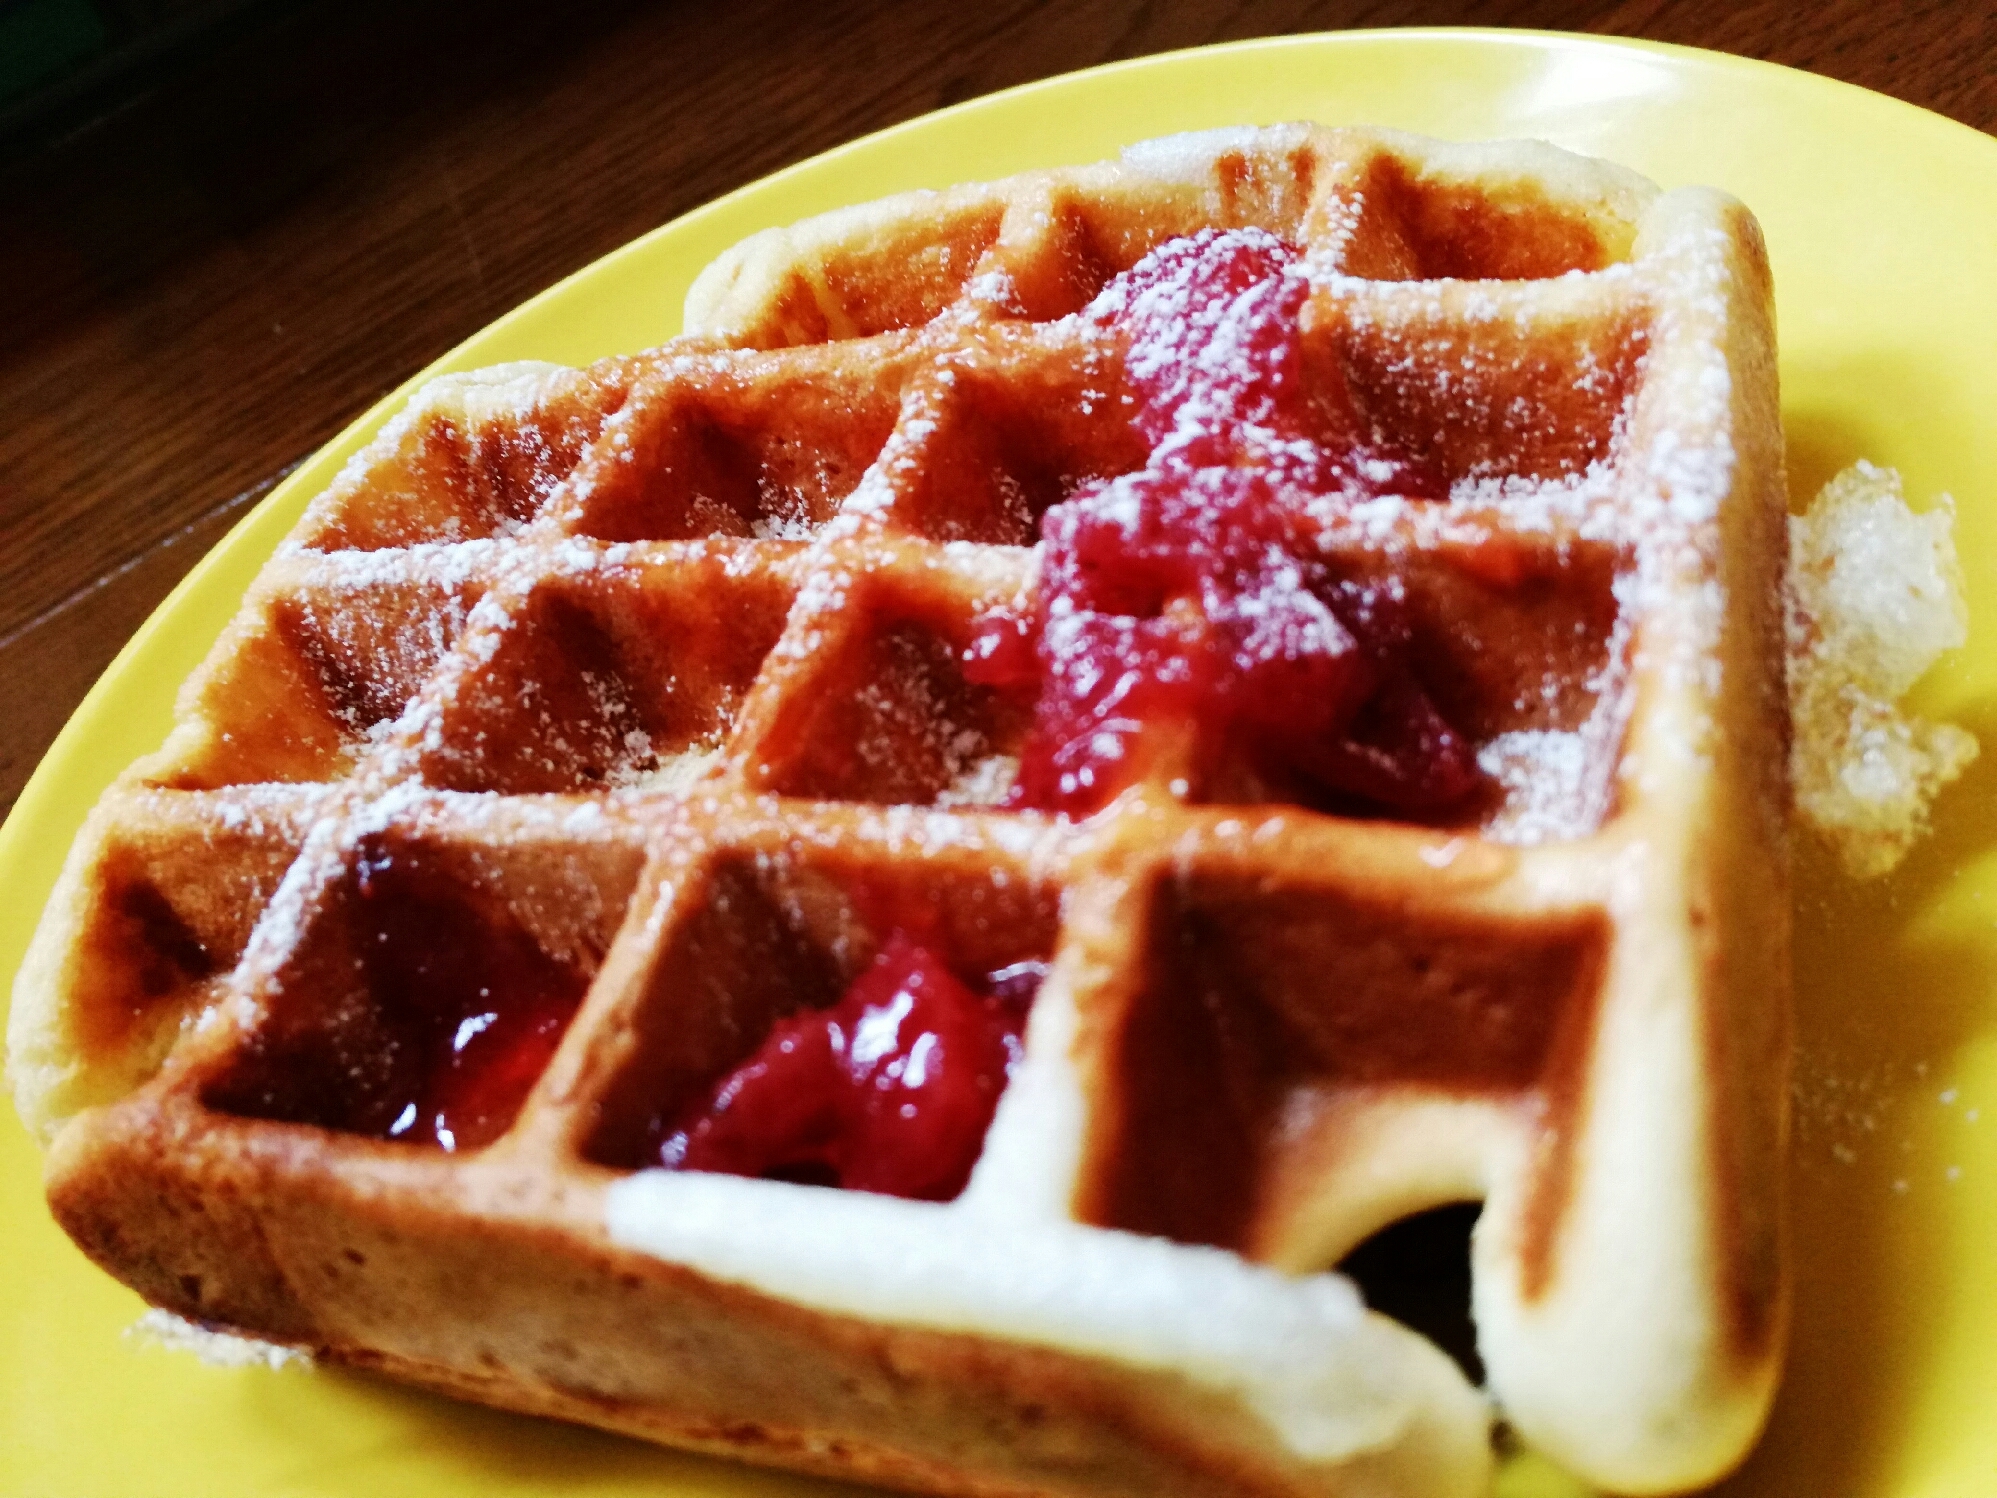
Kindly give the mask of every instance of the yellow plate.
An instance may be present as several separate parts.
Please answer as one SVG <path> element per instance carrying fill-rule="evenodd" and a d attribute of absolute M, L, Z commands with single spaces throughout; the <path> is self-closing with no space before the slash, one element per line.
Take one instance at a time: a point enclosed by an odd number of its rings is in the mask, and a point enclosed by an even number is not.
<path fill-rule="evenodd" d="M 1997 650 L 1988 646 L 1997 597 L 1997 141 L 1909 106 L 1805 74 L 1689 50 L 1522 33 L 1402 32 L 1299 38 L 1159 57 L 1033 85 L 895 128 L 768 179 L 656 231 L 532 300 L 423 373 L 529 357 L 578 362 L 670 337 L 686 285 L 709 257 L 752 230 L 891 192 L 1104 157 L 1129 140 L 1226 123 L 1296 119 L 1387 124 L 1447 137 L 1534 136 L 1629 164 L 1666 184 L 1717 183 L 1749 202 L 1765 225 L 1777 279 L 1791 482 L 1799 496 L 1860 455 L 1902 469 L 1915 502 L 1953 491 L 1978 635 L 1926 685 L 1922 705 L 1966 720 L 1994 749 L 1942 803 L 1942 831 L 1888 883 L 1857 888 L 1806 865 L 1799 889 L 1797 1133 L 1793 1174 L 1799 1267 L 1792 1364 L 1769 1436 L 1729 1491 L 1765 1498 L 1987 1498 L 1997 1487 L 1997 863 Z M 219 1369 L 123 1338 L 141 1305 L 83 1261 L 45 1216 L 33 1147 L 0 1107 L 0 1492 L 60 1498 L 497 1494 L 795 1495 L 831 1489 L 443 1401 L 334 1371 Z M 256 570 L 311 497 L 408 391 L 374 409 L 269 496 L 164 603 L 81 705 L 0 832 L 0 971 L 11 973 L 76 825 L 112 775 L 164 736 L 175 684 L 201 659 Z M 1508 1496 L 1571 1491 L 1528 1462 L 1506 1472 Z"/>

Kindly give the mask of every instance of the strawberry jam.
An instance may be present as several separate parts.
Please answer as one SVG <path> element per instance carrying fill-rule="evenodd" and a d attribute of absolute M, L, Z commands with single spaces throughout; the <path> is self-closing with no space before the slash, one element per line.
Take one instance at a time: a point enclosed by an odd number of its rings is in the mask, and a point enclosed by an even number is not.
<path fill-rule="evenodd" d="M 396 1087 L 375 1108 L 386 1137 L 459 1151 L 489 1144 L 510 1127 L 524 1099 L 552 1057 L 586 987 L 586 975 L 549 957 L 529 934 L 510 922 L 491 920 L 467 907 L 445 881 L 432 877 L 411 859 L 362 858 L 355 879 L 364 930 L 373 930 L 376 940 L 361 947 L 370 987 L 386 1013 L 398 1017 Z"/>
<path fill-rule="evenodd" d="M 897 931 L 835 1006 L 802 1012 L 778 1023 L 756 1053 L 694 1100 L 674 1124 L 660 1150 L 660 1162 L 670 1167 L 788 1180 L 939 1201 L 956 1197 L 968 1179 L 998 1100 L 1019 1054 L 1025 1017 L 1043 967 L 1028 962 L 991 974 L 976 993 L 926 948 Z"/>
<path fill-rule="evenodd" d="M 1336 370 L 1305 372 L 1300 320 L 1309 287 L 1293 250 L 1265 232 L 1237 229 L 1171 241 L 1111 283 L 1084 314 L 1124 344 L 1136 429 L 1151 451 L 1144 469 L 1083 486 L 1043 516 L 1040 591 L 1033 618 L 994 615 L 982 621 L 965 658 L 971 680 L 1039 693 L 1010 804 L 1086 815 L 1169 756 L 1190 769 L 1189 795 L 1250 784 L 1258 796 L 1318 805 L 1370 807 L 1413 818 L 1443 814 L 1479 782 L 1471 746 L 1446 720 L 1413 671 L 1409 622 L 1393 589 L 1337 579 L 1314 541 L 1337 508 L 1386 496 L 1439 501 L 1447 487 L 1420 463 L 1360 434 L 1359 418 Z"/>

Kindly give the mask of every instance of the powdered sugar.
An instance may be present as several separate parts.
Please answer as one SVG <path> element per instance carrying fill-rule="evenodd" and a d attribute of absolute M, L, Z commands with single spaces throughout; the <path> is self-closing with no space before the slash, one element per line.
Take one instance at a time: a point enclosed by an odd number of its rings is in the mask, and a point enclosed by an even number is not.
<path fill-rule="evenodd" d="M 1805 515 L 1792 519 L 1787 622 L 1795 735 L 1791 766 L 1798 810 L 1805 822 L 1832 843 L 1854 875 L 1877 875 L 1891 870 L 1926 829 L 1929 801 L 1977 756 L 1978 743 L 1965 729 L 1904 714 L 1898 703 L 1941 653 L 1961 646 L 1967 634 L 1967 611 L 1952 536 L 1953 506 L 1947 497 L 1926 515 L 1914 516 L 1902 500 L 1899 474 L 1862 462 L 1829 482 Z"/>
<path fill-rule="evenodd" d="M 309 1352 L 207 1328 L 159 1309 L 150 1309 L 128 1328 L 125 1335 L 133 1341 L 152 1344 L 169 1351 L 192 1353 L 211 1368 L 232 1369 L 259 1367 L 275 1370 L 290 1366 L 310 1366 L 313 1360 Z"/>

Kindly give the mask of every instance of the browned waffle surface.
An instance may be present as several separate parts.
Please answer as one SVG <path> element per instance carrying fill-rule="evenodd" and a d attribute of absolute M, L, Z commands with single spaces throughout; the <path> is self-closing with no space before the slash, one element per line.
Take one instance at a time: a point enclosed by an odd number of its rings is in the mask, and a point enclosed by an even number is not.
<path fill-rule="evenodd" d="M 1149 142 L 1115 163 L 872 204 L 744 242 L 695 285 L 686 341 L 580 372 L 526 364 L 436 381 L 315 502 L 184 692 L 173 736 L 109 793 L 80 839 L 15 991 L 9 1062 L 23 1114 L 51 1140 L 51 1202 L 84 1249 L 159 1305 L 473 1397 L 777 1463 L 956 1493 L 1474 1493 L 1488 1476 L 1490 1410 L 1588 1478 L 1633 1492 L 1685 1489 L 1724 1472 L 1753 1440 L 1779 1368 L 1787 953 L 1780 474 L 1766 263 L 1743 209 L 1533 145 L 1471 147 L 1296 127 Z M 993 624 L 1047 609 L 1050 508 L 1140 482 L 1161 448 L 1139 430 L 1148 379 L 1091 303 L 1159 246 L 1210 229 L 1259 231 L 1301 249 L 1300 379 L 1333 439 L 1403 456 L 1432 494 L 1367 488 L 1315 500 L 1310 574 L 1325 597 L 1391 601 L 1398 648 L 1465 755 L 1465 789 L 1420 812 L 1312 789 L 1264 757 L 1207 754 L 1196 721 L 1151 723 L 1118 793 L 1069 817 L 1020 803 L 1041 730 L 1033 681 L 978 667 Z M 671 1124 L 793 1017 L 827 1010 L 909 931 L 952 973 L 1045 972 L 969 1186 L 942 1203 L 659 1167 Z M 1485 1204 L 1471 1254 L 1487 1400 L 1425 1339 L 1364 1307 L 1331 1266 L 1388 1223 L 1461 1200 Z M 505 1084 L 439 1104 L 439 1066 L 506 1013 L 535 1037 Z"/>

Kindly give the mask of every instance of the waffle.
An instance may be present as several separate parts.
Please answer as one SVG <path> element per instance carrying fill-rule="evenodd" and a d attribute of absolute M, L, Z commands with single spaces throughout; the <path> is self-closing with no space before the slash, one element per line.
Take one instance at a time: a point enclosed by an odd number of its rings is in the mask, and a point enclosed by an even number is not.
<path fill-rule="evenodd" d="M 1494 1418 L 1586 1479 L 1631 1493 L 1695 1487 L 1738 1462 L 1765 1417 L 1783 1347 L 1788 804 L 1780 590 L 1786 545 L 1769 286 L 1758 230 L 1738 203 L 1532 144 L 1473 146 L 1301 126 L 1168 138 L 1104 164 L 886 200 L 745 240 L 693 286 L 682 340 L 582 371 L 519 364 L 431 383 L 308 509 L 182 696 L 171 738 L 106 792 L 79 839 L 16 987 L 9 1058 L 21 1113 L 49 1142 L 49 1201 L 82 1249 L 159 1308 L 474 1399 L 746 1459 L 947 1494 L 1470 1494 L 1490 1480 Z M 691 1167 L 762 1055 L 790 1057 L 912 940 L 934 965 L 902 997 L 962 981 L 1012 1049 L 968 1182 L 933 1172 L 899 1196 L 822 1184 L 875 1178 L 837 1150 L 761 1177 Z M 1389 1224 L 1452 1202 L 1482 1202 L 1470 1258 L 1483 1387 L 1330 1269 Z M 1255 503 L 1177 554 L 1130 517 L 1189 482 L 1278 497 L 1290 539 L 1270 541 Z M 1126 617 L 1106 600 L 1138 565 L 1196 570 Z M 1215 323 L 1188 290 L 1227 281 L 1228 305 L 1290 312 Z M 1158 667 L 1102 685 L 1100 652 L 1118 642 Z"/>

